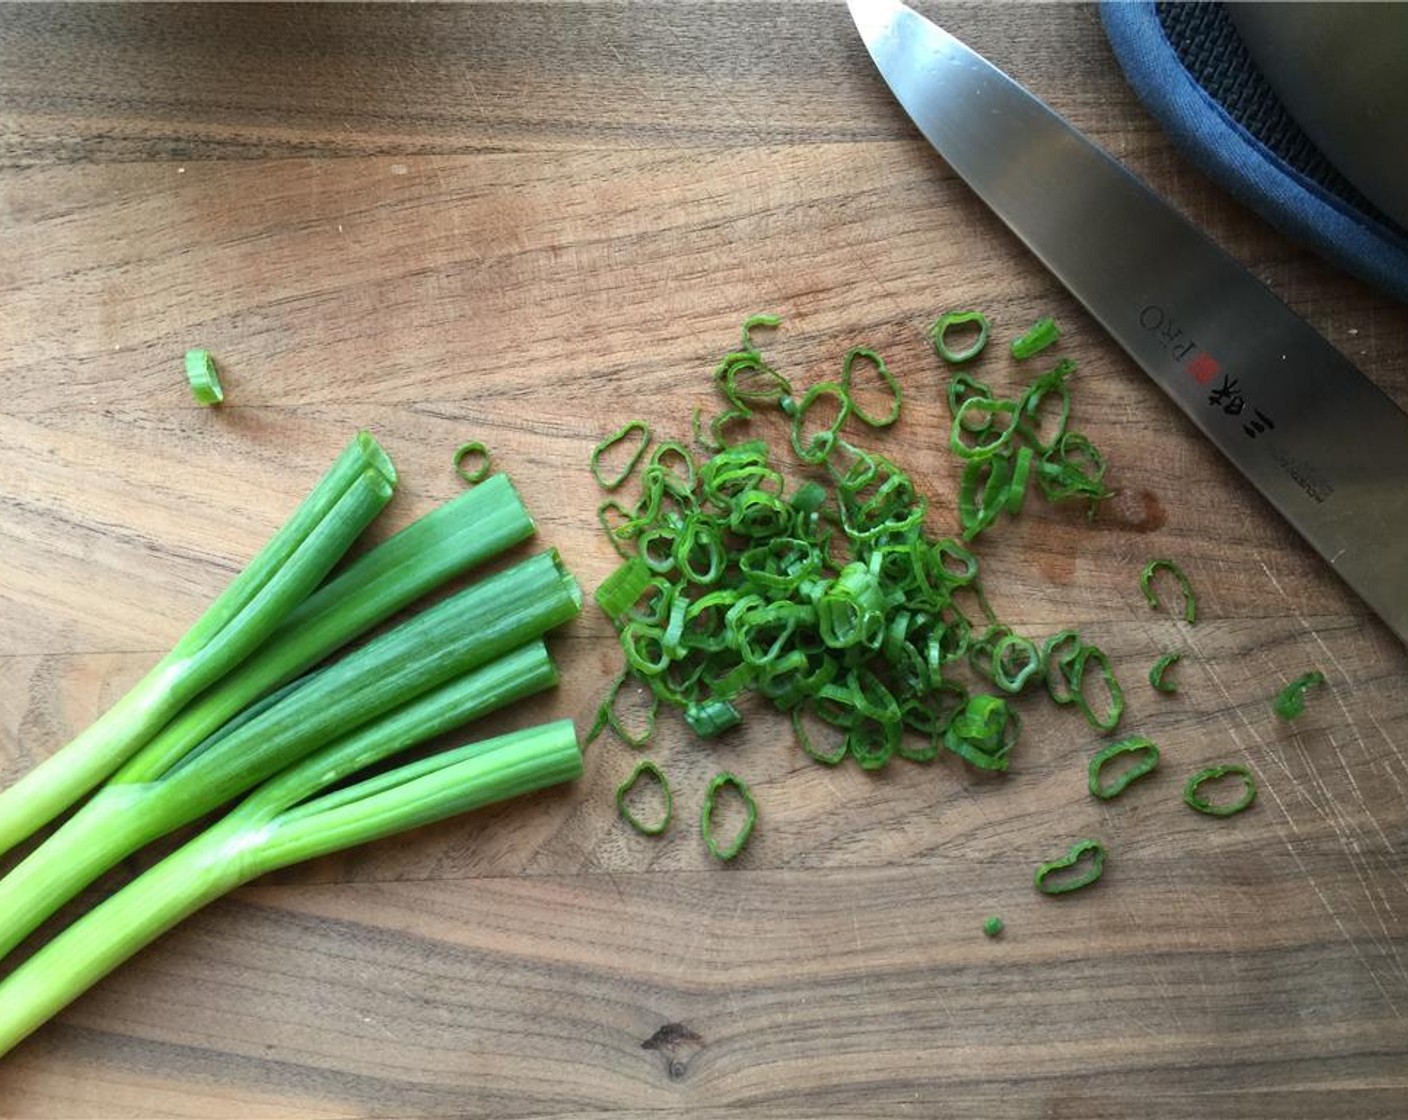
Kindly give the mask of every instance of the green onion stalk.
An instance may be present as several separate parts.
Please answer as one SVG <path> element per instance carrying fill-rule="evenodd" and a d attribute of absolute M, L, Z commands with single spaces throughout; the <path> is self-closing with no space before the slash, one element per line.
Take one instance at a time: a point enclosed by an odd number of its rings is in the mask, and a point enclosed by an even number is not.
<path fill-rule="evenodd" d="M 145 745 L 174 715 L 262 645 L 281 621 L 313 591 L 392 496 L 397 475 L 389 458 L 371 435 L 361 431 L 287 522 L 166 655 L 122 699 L 63 748 L 0 794 L 0 854 L 14 847 L 63 812 Z"/>
<path fill-rule="evenodd" d="M 185 752 L 174 757 L 167 743 L 154 740 L 0 883 L 0 955 L 7 953 L 56 909 L 116 863 L 148 843 L 211 812 L 310 753 L 538 637 L 578 614 L 583 600 L 577 584 L 551 549 L 452 594 L 331 664 L 304 676 L 240 715 Z"/>
<path fill-rule="evenodd" d="M 498 474 L 440 506 L 352 562 L 299 605 L 271 635 L 265 645 L 165 726 L 143 750 L 142 760 L 124 769 L 124 781 L 139 781 L 158 774 L 253 704 L 416 600 L 535 534 L 535 524 L 506 475 Z"/>
<path fill-rule="evenodd" d="M 265 783 L 225 817 L 70 926 L 0 983 L 0 1056 L 104 976 L 179 921 L 216 898 L 266 872 L 430 823 L 466 811 L 577 778 L 583 762 L 571 720 L 561 720 L 437 754 L 332 792 L 315 795 L 380 752 L 373 733 L 364 732 L 307 757 Z"/>
<path fill-rule="evenodd" d="M 157 718 L 140 721 L 115 709 L 103 718 L 111 735 L 123 731 L 132 750 L 146 746 L 145 756 L 157 770 L 181 756 L 250 705 L 416 599 L 534 534 L 535 524 L 506 476 L 497 475 L 441 506 L 354 560 L 300 603 L 271 630 L 263 644 L 156 732 Z M 0 795 L 0 853 L 24 839 L 111 772 L 117 764 L 87 769 L 80 749 L 62 751 Z M 79 740 L 95 743 L 96 724 Z M 32 795 L 41 799 L 33 806 L 24 799 Z"/>

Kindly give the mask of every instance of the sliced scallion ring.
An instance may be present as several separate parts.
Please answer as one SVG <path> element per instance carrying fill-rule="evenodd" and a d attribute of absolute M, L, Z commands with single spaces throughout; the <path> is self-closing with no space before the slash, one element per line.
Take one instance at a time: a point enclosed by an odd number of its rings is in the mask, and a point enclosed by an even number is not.
<path fill-rule="evenodd" d="M 985 347 L 989 334 L 989 321 L 981 312 L 949 312 L 939 317 L 928 329 L 928 333 L 940 357 L 951 364 L 959 364 L 969 361 L 978 355 Z M 954 349 L 949 342 L 950 331 L 960 330 L 976 325 L 977 333 L 973 341 L 960 349 Z"/>
<path fill-rule="evenodd" d="M 654 836 L 662 834 L 668 829 L 673 817 L 673 800 L 670 785 L 664 773 L 654 761 L 645 758 L 639 762 L 626 780 L 617 788 L 615 796 L 618 813 L 626 823 L 643 835 Z M 650 779 L 658 786 L 663 800 L 663 814 L 657 821 L 650 823 L 641 820 L 630 807 L 629 799 L 635 788 L 642 779 Z"/>
<path fill-rule="evenodd" d="M 213 357 L 207 349 L 193 349 L 186 352 L 184 361 L 186 376 L 193 395 L 198 403 L 203 406 L 213 406 L 221 403 L 224 398 L 223 389 Z"/>
<path fill-rule="evenodd" d="M 722 771 L 711 779 L 706 790 L 701 816 L 701 834 L 709 851 L 715 858 L 726 862 L 732 860 L 744 849 L 752 834 L 758 816 L 756 803 L 746 783 L 732 773 Z M 720 844 L 714 833 L 714 814 L 719 794 L 730 787 L 743 802 L 746 816 L 732 840 L 726 844 Z"/>
<path fill-rule="evenodd" d="M 1101 877 L 1106 856 L 1106 850 L 1098 841 L 1087 839 L 1075 843 L 1065 855 L 1039 866 L 1034 875 L 1034 885 L 1039 892 L 1052 896 L 1064 894 L 1086 887 L 1094 883 Z M 1066 877 L 1065 873 L 1080 865 L 1085 860 L 1089 864 L 1084 870 Z M 1049 881 L 1052 875 L 1059 876 L 1055 882 Z"/>
<path fill-rule="evenodd" d="M 1226 764 L 1207 768 L 1195 774 L 1188 780 L 1183 793 L 1184 802 L 1195 810 L 1206 815 L 1222 818 L 1242 812 L 1253 804 L 1257 795 L 1257 787 L 1254 779 L 1248 768 L 1234 764 Z M 1207 799 L 1201 791 L 1205 784 L 1218 781 L 1227 777 L 1239 778 L 1243 788 L 1242 795 L 1234 801 L 1216 804 Z"/>
<path fill-rule="evenodd" d="M 1088 769 L 1088 788 L 1093 797 L 1107 801 L 1117 796 L 1136 780 L 1149 774 L 1158 766 L 1160 755 L 1158 748 L 1150 739 L 1135 736 L 1109 745 L 1099 751 L 1091 758 Z M 1125 755 L 1135 755 L 1140 757 L 1109 781 L 1105 781 L 1103 772 L 1114 760 Z"/>
<path fill-rule="evenodd" d="M 474 485 L 484 481 L 489 476 L 491 469 L 491 458 L 489 448 L 481 441 L 470 441 L 461 445 L 456 451 L 453 459 L 455 470 L 467 484 Z M 473 466 L 466 466 L 467 462 Z"/>

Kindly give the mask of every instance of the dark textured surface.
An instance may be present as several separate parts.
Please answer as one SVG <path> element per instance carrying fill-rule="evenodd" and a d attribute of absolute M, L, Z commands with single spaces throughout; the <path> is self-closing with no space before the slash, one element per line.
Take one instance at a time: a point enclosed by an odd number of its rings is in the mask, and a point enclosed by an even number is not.
<path fill-rule="evenodd" d="M 1354 210 L 1393 230 L 1400 228 L 1349 182 L 1301 129 L 1256 66 L 1222 2 L 1196 3 L 1162 1 L 1156 4 L 1157 19 L 1187 72 L 1232 118 L 1285 163 Z"/>

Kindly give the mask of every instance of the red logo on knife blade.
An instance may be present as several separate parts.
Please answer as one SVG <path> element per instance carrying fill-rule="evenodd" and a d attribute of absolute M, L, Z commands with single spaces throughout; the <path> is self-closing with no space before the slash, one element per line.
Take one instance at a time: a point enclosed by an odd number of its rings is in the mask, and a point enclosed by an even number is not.
<path fill-rule="evenodd" d="M 1221 363 L 1205 352 L 1199 352 L 1185 363 L 1185 370 L 1200 384 L 1206 384 L 1215 378 L 1221 371 Z"/>

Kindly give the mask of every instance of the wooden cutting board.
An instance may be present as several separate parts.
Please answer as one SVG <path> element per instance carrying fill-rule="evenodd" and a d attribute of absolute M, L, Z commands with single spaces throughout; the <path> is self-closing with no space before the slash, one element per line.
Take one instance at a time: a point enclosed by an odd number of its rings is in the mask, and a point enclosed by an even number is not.
<path fill-rule="evenodd" d="M 153 662 L 281 522 L 355 428 L 371 428 L 398 462 L 403 485 L 373 535 L 380 538 L 458 491 L 449 456 L 464 439 L 484 439 L 589 590 L 614 566 L 595 526 L 589 448 L 628 415 L 680 436 L 746 313 L 783 314 L 768 355 L 800 384 L 834 376 L 847 346 L 876 346 L 904 381 L 905 418 L 884 445 L 934 497 L 936 525 L 952 524 L 954 486 L 937 367 L 922 330 L 941 309 L 983 307 L 1005 337 L 1050 312 L 1079 366 L 1075 420 L 1107 453 L 1119 495 L 1095 521 L 1038 503 L 982 542 L 985 578 L 1002 615 L 1037 636 L 1074 624 L 1108 650 L 1127 686 L 1126 730 L 1156 738 L 1166 760 L 1158 776 L 1108 805 L 1085 793 L 1085 761 L 1098 742 L 1078 718 L 1032 698 L 1012 773 L 992 781 L 951 760 L 871 774 L 809 763 L 777 719 L 759 715 L 728 740 L 702 747 L 668 719 L 651 751 L 677 787 L 678 826 L 657 842 L 627 833 L 610 798 L 637 755 L 606 737 L 577 785 L 313 863 L 244 888 L 163 937 L 0 1062 L 0 1114 L 8 1116 L 654 1116 L 1237 1117 L 1401 1116 L 1408 1108 L 1408 692 L 1404 651 L 917 138 L 874 74 L 840 4 L 546 4 L 451 7 L 7 7 L 0 21 L 0 779 L 9 781 L 93 719 Z M 1127 92 L 1089 6 L 932 6 L 935 15 L 1103 144 L 1248 266 L 1397 399 L 1408 403 L 1408 314 L 1286 242 L 1194 172 Z M 565 676 L 554 695 L 490 722 L 494 729 L 567 714 L 584 730 L 620 658 L 604 620 L 591 608 L 552 642 Z M 734 866 L 711 863 L 694 826 L 707 777 L 727 766 L 753 784 L 762 814 L 755 840 Z M 1178 796 L 1184 776 L 1218 760 L 1251 766 L 1262 788 L 1254 810 L 1222 823 L 1191 814 Z M 1031 890 L 1033 866 L 1089 834 L 1112 851 L 1098 888 L 1055 901 Z M 1200 593 L 1194 627 L 1147 609 L 1135 577 L 1153 555 L 1180 560 Z M 184 388 L 181 353 L 207 345 L 225 370 L 225 406 L 198 409 Z M 1316 667 L 1329 679 L 1296 724 L 1278 722 L 1268 701 L 1288 679 Z M 1158 696 L 1142 682 L 1150 661 L 1182 649 L 1178 696 Z M 1008 922 L 997 942 L 980 933 L 991 912 Z M 116 886 L 151 861 L 144 855 L 104 882 Z M 1016 371 L 994 358 L 992 380 L 1015 384 Z"/>

